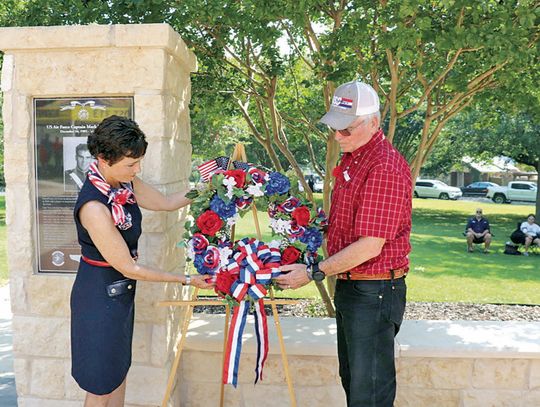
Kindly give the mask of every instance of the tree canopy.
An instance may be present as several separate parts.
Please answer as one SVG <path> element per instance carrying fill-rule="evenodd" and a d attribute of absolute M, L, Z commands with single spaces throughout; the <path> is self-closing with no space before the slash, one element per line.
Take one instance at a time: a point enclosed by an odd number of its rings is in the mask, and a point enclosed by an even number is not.
<path fill-rule="evenodd" d="M 324 206 L 328 210 L 333 180 L 331 174 L 339 155 L 338 146 L 329 130 L 317 123 L 329 104 L 336 85 L 356 78 L 373 85 L 380 97 L 387 137 L 408 157 L 414 178 L 433 150 L 441 132 L 452 118 L 469 107 L 487 92 L 500 97 L 496 90 L 504 87 L 510 91 L 504 97 L 508 99 L 518 97 L 509 84 L 521 75 L 538 83 L 538 70 L 529 71 L 529 66 L 537 67 L 540 7 L 539 0 L 502 1 L 490 0 L 383 0 L 376 1 L 358 0 L 181 0 L 169 1 L 161 0 L 75 1 L 4 0 L 0 9 L 0 22 L 4 25 L 57 25 L 87 23 L 140 23 L 167 22 L 176 29 L 199 58 L 200 71 L 193 77 L 193 140 L 203 146 L 205 142 L 197 138 L 212 135 L 250 140 L 266 153 L 267 160 L 277 169 L 291 168 L 310 193 L 303 172 L 305 164 L 325 177 Z M 236 125 L 238 117 L 243 119 L 244 125 Z"/>

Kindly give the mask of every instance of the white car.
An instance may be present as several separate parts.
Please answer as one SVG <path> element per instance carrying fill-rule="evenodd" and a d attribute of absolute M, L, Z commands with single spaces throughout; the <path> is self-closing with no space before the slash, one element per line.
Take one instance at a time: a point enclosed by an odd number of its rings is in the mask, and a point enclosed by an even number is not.
<path fill-rule="evenodd" d="M 314 185 L 313 192 L 322 192 L 323 190 L 324 184 L 323 180 L 319 177 L 316 177 L 315 180 Z"/>
<path fill-rule="evenodd" d="M 513 201 L 517 201 L 536 202 L 537 192 L 537 184 L 529 181 L 514 181 L 509 183 L 507 187 L 496 186 L 498 187 L 488 187 L 487 198 L 491 199 L 496 203 L 500 204 L 505 203 L 509 203 Z"/>
<path fill-rule="evenodd" d="M 438 180 L 421 179 L 416 181 L 414 192 L 414 197 L 421 198 L 436 198 L 445 200 L 452 199 L 456 199 L 460 198 L 463 194 L 460 188 L 449 186 L 443 182 Z"/>

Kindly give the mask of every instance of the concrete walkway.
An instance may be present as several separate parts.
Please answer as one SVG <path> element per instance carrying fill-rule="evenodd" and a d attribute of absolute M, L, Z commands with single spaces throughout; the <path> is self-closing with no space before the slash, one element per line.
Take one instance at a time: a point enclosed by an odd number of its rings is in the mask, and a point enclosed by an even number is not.
<path fill-rule="evenodd" d="M 5 407 L 17 407 L 17 401 L 13 368 L 12 343 L 12 332 L 11 328 L 12 316 L 10 306 L 9 285 L 0 287 L 0 406 Z"/>

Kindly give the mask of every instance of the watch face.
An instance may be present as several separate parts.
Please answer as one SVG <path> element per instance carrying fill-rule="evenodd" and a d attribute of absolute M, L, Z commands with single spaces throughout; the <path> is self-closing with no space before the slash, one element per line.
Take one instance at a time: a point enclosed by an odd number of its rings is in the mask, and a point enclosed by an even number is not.
<path fill-rule="evenodd" d="M 313 273 L 313 279 L 316 281 L 323 281 L 325 277 L 325 276 L 324 272 L 318 270 L 314 272 Z"/>

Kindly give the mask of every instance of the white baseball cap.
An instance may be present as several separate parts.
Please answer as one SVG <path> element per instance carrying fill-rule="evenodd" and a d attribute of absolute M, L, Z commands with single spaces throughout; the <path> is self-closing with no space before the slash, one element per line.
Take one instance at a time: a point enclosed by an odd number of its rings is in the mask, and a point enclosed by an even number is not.
<path fill-rule="evenodd" d="M 336 130 L 344 130 L 360 116 L 371 114 L 379 111 L 380 107 L 379 98 L 376 92 L 370 85 L 356 81 L 353 81 L 340 85 L 335 91 L 329 111 L 319 121 L 325 124 Z"/>

